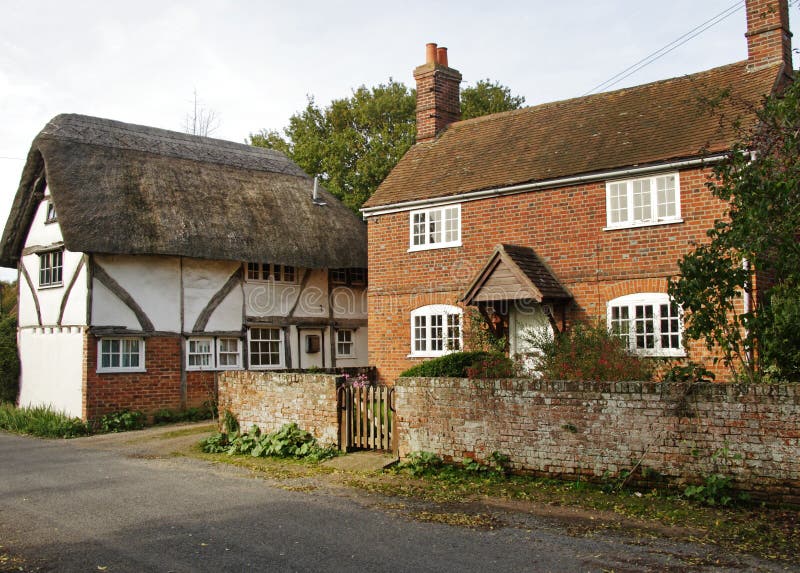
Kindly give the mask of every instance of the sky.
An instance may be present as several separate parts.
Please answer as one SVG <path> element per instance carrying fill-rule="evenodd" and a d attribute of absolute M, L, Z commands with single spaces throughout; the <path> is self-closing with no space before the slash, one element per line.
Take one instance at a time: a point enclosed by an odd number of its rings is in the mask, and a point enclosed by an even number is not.
<path fill-rule="evenodd" d="M 448 48 L 449 65 L 462 73 L 465 85 L 487 78 L 506 85 L 530 105 L 579 96 L 727 9 L 739 6 L 728 18 L 611 88 L 615 89 L 695 72 L 746 58 L 744 0 L 661 0 L 477 1 L 407 0 L 403 2 L 314 0 L 296 1 L 172 0 L 124 2 L 109 0 L 0 0 L 0 222 L 7 218 L 31 141 L 52 117 L 61 113 L 77 113 L 182 131 L 196 91 L 200 105 L 215 112 L 219 124 L 212 137 L 241 142 L 258 129 L 282 129 L 312 95 L 320 105 L 348 95 L 359 85 L 373 86 L 393 79 L 413 86 L 412 69 L 425 62 L 425 43 L 435 42 Z M 800 19 L 800 2 L 791 2 L 790 20 Z M 0 270 L 0 279 L 15 279 L 15 272 Z"/>

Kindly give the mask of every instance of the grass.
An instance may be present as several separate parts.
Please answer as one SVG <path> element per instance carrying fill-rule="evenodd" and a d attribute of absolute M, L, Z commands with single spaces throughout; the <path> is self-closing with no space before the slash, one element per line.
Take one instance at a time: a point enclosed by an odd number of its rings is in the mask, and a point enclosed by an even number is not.
<path fill-rule="evenodd" d="M 70 438 L 89 434 L 89 429 L 86 424 L 79 419 L 71 417 L 62 412 L 55 411 L 48 407 L 18 408 L 9 403 L 2 403 L 0 407 L 0 429 L 16 433 L 49 438 Z"/>
<path fill-rule="evenodd" d="M 338 486 L 343 485 L 375 494 L 410 500 L 417 507 L 406 514 L 409 518 L 475 528 L 492 528 L 502 525 L 494 516 L 498 510 L 532 514 L 547 521 L 555 522 L 571 533 L 584 534 L 606 530 L 623 530 L 636 536 L 663 537 L 718 547 L 722 550 L 755 555 L 767 559 L 795 564 L 800 562 L 796 549 L 800 546 L 800 513 L 796 509 L 763 507 L 758 505 L 730 507 L 706 507 L 682 498 L 677 492 L 662 490 L 641 491 L 613 488 L 606 484 L 592 484 L 585 481 L 564 481 L 526 476 L 476 473 L 451 465 L 444 465 L 416 476 L 402 466 L 389 469 L 377 474 L 342 473 L 320 464 L 299 460 L 202 453 L 198 445 L 189 455 L 217 463 L 229 464 L 251 470 L 257 476 L 288 482 L 278 486 L 297 491 L 314 491 L 318 486 L 292 484 L 291 480 L 315 477 Z M 427 507 L 418 508 L 420 502 Z"/>

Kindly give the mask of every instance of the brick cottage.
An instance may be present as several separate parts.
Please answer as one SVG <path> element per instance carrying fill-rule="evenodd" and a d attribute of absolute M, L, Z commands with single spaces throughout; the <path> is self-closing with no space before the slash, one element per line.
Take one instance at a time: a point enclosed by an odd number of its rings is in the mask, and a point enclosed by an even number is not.
<path fill-rule="evenodd" d="M 725 212 L 726 205 L 713 197 L 706 186 L 715 164 L 723 159 L 738 135 L 731 119 L 753 126 L 752 107 L 792 78 L 787 0 L 747 0 L 747 60 L 711 70 L 621 90 L 550 103 L 458 122 L 460 73 L 448 65 L 447 49 L 428 44 L 426 63 L 413 71 L 417 84 L 417 141 L 362 209 L 368 222 L 370 358 L 383 381 L 392 382 L 400 372 L 421 360 L 464 347 L 465 309 L 475 306 L 508 337 L 510 354 L 531 350 L 522 333 L 530 329 L 562 330 L 576 321 L 600 320 L 624 337 L 631 350 L 645 356 L 689 358 L 715 369 L 706 348 L 684 342 L 680 311 L 667 295 L 668 279 L 677 273 L 677 261 Z M 728 94 L 714 114 L 700 101 Z M 758 293 L 744 299 L 753 305 Z M 716 367 L 719 380 L 727 373 Z"/>

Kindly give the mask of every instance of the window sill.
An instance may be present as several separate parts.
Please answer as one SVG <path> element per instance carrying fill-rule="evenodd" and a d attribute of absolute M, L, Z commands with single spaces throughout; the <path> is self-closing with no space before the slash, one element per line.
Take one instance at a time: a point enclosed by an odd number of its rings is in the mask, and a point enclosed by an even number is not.
<path fill-rule="evenodd" d="M 407 354 L 406 358 L 410 359 L 421 358 L 436 358 L 444 356 L 456 352 L 460 352 L 460 350 L 456 350 L 448 352 L 437 352 L 415 353 Z"/>
<path fill-rule="evenodd" d="M 647 358 L 685 358 L 687 355 L 684 350 L 672 350 L 668 351 L 651 351 L 647 352 L 639 351 L 632 351 L 637 356 Z"/>
<path fill-rule="evenodd" d="M 462 241 L 451 243 L 446 243 L 431 245 L 420 245 L 409 247 L 408 252 L 413 252 L 442 249 L 458 247 L 462 247 Z"/>
<path fill-rule="evenodd" d="M 64 287 L 63 286 L 63 282 L 59 282 L 61 283 L 46 285 L 40 285 L 37 290 L 47 290 Z"/>
<path fill-rule="evenodd" d="M 648 227 L 668 225 L 683 223 L 685 221 L 681 218 L 676 219 L 653 222 L 648 222 L 625 224 L 624 225 L 620 224 L 603 227 L 602 231 L 610 231 Z"/>
<path fill-rule="evenodd" d="M 97 374 L 113 374 L 136 373 L 143 373 L 147 372 L 145 368 L 108 368 L 102 369 L 98 368 L 96 371 Z"/>
<path fill-rule="evenodd" d="M 353 355 L 337 355 L 336 358 L 338 360 L 352 360 L 357 359 L 357 356 Z"/>
<path fill-rule="evenodd" d="M 259 366 L 255 366 L 251 365 L 249 369 L 251 370 L 258 371 L 279 370 L 287 368 L 284 365 L 280 364 L 279 365 Z"/>

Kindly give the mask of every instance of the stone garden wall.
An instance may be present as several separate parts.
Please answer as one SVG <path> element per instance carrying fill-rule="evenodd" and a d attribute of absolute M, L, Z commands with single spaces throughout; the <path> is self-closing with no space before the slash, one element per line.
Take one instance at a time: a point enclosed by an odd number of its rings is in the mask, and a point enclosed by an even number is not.
<path fill-rule="evenodd" d="M 283 424 L 295 423 L 301 428 L 310 432 L 324 445 L 338 444 L 338 432 L 336 386 L 337 376 L 328 374 L 282 373 L 263 371 L 226 371 L 219 374 L 219 413 L 230 411 L 236 416 L 243 430 L 256 423 L 263 431 L 270 432 L 278 430 Z"/>

